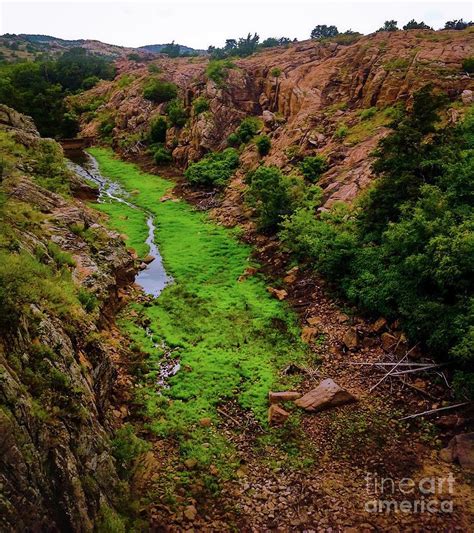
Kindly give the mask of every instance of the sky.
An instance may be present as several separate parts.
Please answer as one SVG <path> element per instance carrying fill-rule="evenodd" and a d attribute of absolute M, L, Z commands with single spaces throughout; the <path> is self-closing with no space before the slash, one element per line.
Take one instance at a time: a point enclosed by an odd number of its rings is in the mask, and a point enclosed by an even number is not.
<path fill-rule="evenodd" d="M 196 48 L 207 49 L 208 45 L 222 46 L 227 38 L 237 38 L 251 32 L 257 32 L 262 40 L 269 36 L 308 39 L 312 28 L 319 24 L 335 24 L 341 32 L 350 29 L 366 34 L 377 30 L 387 18 L 397 20 L 400 27 L 412 18 L 423 21 L 436 29 L 444 26 L 445 21 L 455 19 L 474 20 L 473 10 L 474 2 L 422 1 L 401 0 L 397 1 L 381 0 L 376 2 L 337 0 L 328 1 L 310 0 L 197 0 L 140 0 L 133 2 L 70 0 L 44 2 L 40 0 L 21 1 L 0 0 L 0 33 L 34 33 L 51 35 L 67 39 L 96 39 L 107 43 L 133 47 L 149 44 L 159 44 L 173 41 Z"/>

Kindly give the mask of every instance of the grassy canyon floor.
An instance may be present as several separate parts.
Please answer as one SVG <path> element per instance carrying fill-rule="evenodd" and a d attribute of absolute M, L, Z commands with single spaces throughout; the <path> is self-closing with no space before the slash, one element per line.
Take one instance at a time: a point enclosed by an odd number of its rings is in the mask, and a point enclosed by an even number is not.
<path fill-rule="evenodd" d="M 127 243 L 143 258 L 147 252 L 144 242 L 148 233 L 145 211 L 153 215 L 157 227 L 156 238 L 168 273 L 175 279 L 156 300 L 140 296 L 123 311 L 118 324 L 129 336 L 136 359 L 134 367 L 136 415 L 133 420 L 138 434 L 150 443 L 148 450 L 139 457 L 132 480 L 142 513 L 155 529 L 172 530 L 323 530 L 330 527 L 368 531 L 391 526 L 405 530 L 451 528 L 465 529 L 472 520 L 472 496 L 464 479 L 457 478 L 454 513 L 390 514 L 366 512 L 364 505 L 371 498 L 365 481 L 368 472 L 400 479 L 448 476 L 453 467 L 438 461 L 436 447 L 442 446 L 431 425 L 408 425 L 396 421 L 401 417 L 398 390 L 392 395 L 384 388 L 369 396 L 363 372 L 345 364 L 348 358 L 370 361 L 381 356 L 374 346 L 353 355 L 335 350 L 348 319 L 318 286 L 311 285 L 314 304 L 301 319 L 318 316 L 320 332 L 309 344 L 303 342 L 296 314 L 289 305 L 271 296 L 252 256 L 252 248 L 239 240 L 239 231 L 223 229 L 171 193 L 173 183 L 115 158 L 109 150 L 95 148 L 90 151 L 97 158 L 102 174 L 120 183 L 143 212 L 115 202 L 96 206 L 109 215 L 109 224 L 126 236 Z M 332 377 L 359 397 L 359 403 L 310 417 L 290 408 L 292 416 L 283 428 L 269 428 L 266 419 L 268 391 L 295 388 L 306 392 L 324 377 Z M 164 371 L 179 362 L 181 370 L 163 383 Z M 311 372 L 284 373 L 290 363 L 306 368 Z M 298 303 L 298 289 L 290 292 L 289 302 Z"/>

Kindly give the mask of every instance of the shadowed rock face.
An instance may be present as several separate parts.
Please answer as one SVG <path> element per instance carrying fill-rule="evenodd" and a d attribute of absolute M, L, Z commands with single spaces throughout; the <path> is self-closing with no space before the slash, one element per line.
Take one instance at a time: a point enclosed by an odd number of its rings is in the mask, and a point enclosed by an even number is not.
<path fill-rule="evenodd" d="M 174 148 L 173 156 L 182 167 L 211 150 L 218 150 L 226 147 L 226 139 L 245 116 L 254 115 L 262 118 L 264 132 L 271 137 L 272 147 L 264 162 L 290 170 L 297 158 L 324 152 L 332 168 L 318 182 L 325 189 L 326 208 L 338 200 L 350 201 L 371 182 L 371 159 L 369 155 L 388 130 L 389 118 L 378 115 L 364 121 L 360 118 L 360 111 L 376 106 L 380 110 L 403 101 L 409 104 L 414 91 L 430 82 L 454 99 L 460 99 L 463 92 L 474 89 L 474 80 L 462 71 L 462 60 L 474 54 L 474 33 L 470 31 L 425 31 L 382 32 L 364 37 L 349 46 L 308 41 L 260 52 L 248 58 L 233 60 L 236 68 L 228 69 L 226 81 L 219 87 L 204 74 L 208 63 L 207 58 L 179 59 L 161 59 L 156 62 L 162 70 L 161 76 L 177 84 L 191 115 L 188 125 L 180 130 L 171 129 L 168 134 L 169 146 Z M 151 116 L 164 110 L 165 104 L 156 105 L 142 98 L 143 83 L 150 75 L 145 67 L 123 61 L 118 64 L 119 72 L 133 74 L 136 78 L 128 87 L 120 88 L 113 82 L 104 82 L 85 95 L 84 99 L 101 96 L 107 100 L 103 108 L 115 116 L 116 127 L 113 133 L 117 143 L 129 133 L 146 130 Z M 254 146 L 249 144 L 241 158 L 245 169 L 254 168 L 261 160 Z M 204 96 L 210 103 L 210 112 L 193 116 L 191 101 L 198 96 Z M 97 131 L 98 121 L 83 124 L 83 134 L 90 135 Z M 338 136 L 337 132 L 342 124 L 349 130 L 346 137 Z M 276 66 L 282 72 L 276 77 L 271 73 Z"/>
<path fill-rule="evenodd" d="M 45 261 L 49 261 L 47 242 L 53 242 L 62 250 L 70 253 L 76 262 L 71 275 L 75 281 L 95 294 L 100 303 L 100 311 L 97 316 L 84 315 L 79 323 L 71 317 L 71 323 L 60 318 L 47 307 L 32 305 L 31 312 L 21 318 L 16 326 L 0 332 L 0 479 L 2 494 L 0 498 L 0 531 L 49 530 L 92 531 L 100 506 L 107 502 L 112 507 L 119 484 L 115 463 L 111 453 L 110 437 L 116 422 L 110 417 L 110 406 L 117 389 L 117 370 L 113 360 L 119 356 L 119 352 L 99 336 L 99 326 L 110 321 L 119 302 L 119 290 L 134 279 L 133 260 L 118 235 L 103 228 L 98 215 L 76 200 L 64 198 L 37 185 L 27 170 L 29 162 L 23 162 L 13 178 L 5 177 L 4 184 L 10 198 L 17 202 L 18 207 L 27 206 L 41 212 L 41 230 L 18 232 L 18 247 L 28 253 L 43 252 Z M 68 386 L 64 393 L 53 390 L 41 395 L 41 403 L 36 397 L 27 371 L 35 368 L 34 358 L 44 357 Z M 8 130 L 17 140 L 30 147 L 41 141 L 30 119 L 2 106 L 0 130 Z M 108 243 L 99 254 L 83 237 L 70 230 L 75 226 L 93 228 L 105 233 Z M 44 355 L 45 350 L 54 355 L 49 359 Z"/>

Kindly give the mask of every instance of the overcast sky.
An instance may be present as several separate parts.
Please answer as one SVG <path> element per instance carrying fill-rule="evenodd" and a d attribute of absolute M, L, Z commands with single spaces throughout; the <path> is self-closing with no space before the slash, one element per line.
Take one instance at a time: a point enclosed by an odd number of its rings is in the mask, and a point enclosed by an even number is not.
<path fill-rule="evenodd" d="M 462 18 L 473 20 L 473 2 L 423 1 L 390 1 L 380 0 L 376 2 L 357 1 L 280 0 L 162 0 L 127 2 L 103 1 L 99 2 L 86 0 L 81 2 L 64 0 L 52 2 L 36 1 L 10 1 L 0 0 L 0 33 L 31 33 L 46 34 L 68 39 L 88 38 L 119 45 L 135 47 L 147 44 L 165 43 L 173 41 L 197 48 L 207 48 L 210 44 L 222 46 L 226 38 L 233 38 L 256 32 L 263 38 L 286 36 L 300 40 L 308 38 L 312 28 L 318 24 L 335 24 L 341 32 L 349 28 L 364 33 L 371 33 L 381 26 L 386 19 L 396 19 L 401 26 L 411 19 L 422 20 L 436 28 L 442 27 L 445 21 Z"/>

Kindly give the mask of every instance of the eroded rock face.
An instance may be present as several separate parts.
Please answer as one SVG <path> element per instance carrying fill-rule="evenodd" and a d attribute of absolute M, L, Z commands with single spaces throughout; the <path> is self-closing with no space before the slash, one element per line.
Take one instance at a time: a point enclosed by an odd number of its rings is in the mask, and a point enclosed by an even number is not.
<path fill-rule="evenodd" d="M 76 283 L 93 292 L 100 302 L 100 313 L 61 320 L 51 308 L 34 305 L 16 326 L 7 328 L 0 334 L 0 531 L 92 531 L 102 504 L 114 505 L 120 486 L 110 442 L 113 427 L 118 423 L 112 416 L 110 408 L 117 390 L 117 369 L 113 361 L 119 357 L 119 351 L 101 337 L 99 329 L 110 321 L 119 302 L 119 289 L 134 280 L 134 263 L 118 234 L 106 230 L 100 223 L 100 216 L 76 200 L 67 199 L 41 187 L 26 173 L 22 176 L 20 171 L 13 179 L 4 183 L 10 198 L 41 215 L 41 224 L 35 232 L 27 231 L 18 234 L 18 246 L 26 253 L 41 253 L 45 264 L 52 261 L 47 244 L 53 242 L 63 251 L 70 253 L 75 261 L 72 276 Z M 0 115 L 3 122 L 0 126 L 26 142 L 41 142 L 30 120 L 1 106 Z M 75 228 L 86 228 L 105 243 L 98 252 Z M 45 388 L 40 379 L 48 372 L 56 378 L 55 385 Z"/>
<path fill-rule="evenodd" d="M 474 53 L 472 34 L 466 31 L 420 32 L 399 32 L 387 33 L 383 32 L 366 36 L 349 46 L 313 41 L 300 42 L 283 49 L 269 49 L 244 59 L 235 59 L 236 68 L 228 70 L 225 84 L 218 86 L 206 76 L 207 59 L 161 59 L 157 62 L 162 71 L 162 76 L 178 85 L 192 120 L 184 127 L 169 134 L 168 143 L 178 164 L 184 167 L 210 150 L 221 150 L 227 146 L 226 140 L 245 116 L 254 115 L 261 118 L 263 132 L 270 136 L 272 145 L 270 152 L 264 159 L 266 164 L 279 166 L 290 173 L 299 158 L 324 152 L 331 166 L 317 183 L 324 189 L 324 210 L 338 201 L 350 202 L 371 183 L 373 178 L 370 155 L 380 139 L 387 135 L 389 119 L 361 122 L 359 111 L 376 106 L 380 111 L 399 102 L 410 104 L 413 93 L 429 82 L 453 98 L 460 100 L 467 106 L 472 100 L 474 80 L 463 72 L 461 66 L 463 60 Z M 163 105 L 156 105 L 142 98 L 142 85 L 149 74 L 147 68 L 133 65 L 133 74 L 137 78 L 129 87 L 119 88 L 112 82 L 104 82 L 89 92 L 87 97 L 105 97 L 108 101 L 103 107 L 116 116 L 116 127 L 113 133 L 118 146 L 119 140 L 132 132 L 145 131 L 152 116 L 163 111 Z M 245 172 L 259 165 L 262 159 L 251 142 L 241 156 Z M 191 103 L 199 95 L 209 101 L 209 112 L 194 115 Z M 98 126 L 97 120 L 84 125 L 84 135 L 93 134 Z M 340 138 L 335 134 L 341 125 L 347 127 L 349 135 Z M 119 71 L 128 72 L 132 67 L 128 61 L 119 64 Z M 278 77 L 271 74 L 276 66 L 282 72 Z M 226 216 L 223 208 L 217 215 Z"/>
<path fill-rule="evenodd" d="M 310 391 L 300 398 L 295 401 L 296 405 L 310 412 L 316 412 L 352 402 L 356 401 L 355 397 L 347 391 L 343 389 L 331 379 L 325 379 L 314 389 Z"/>

